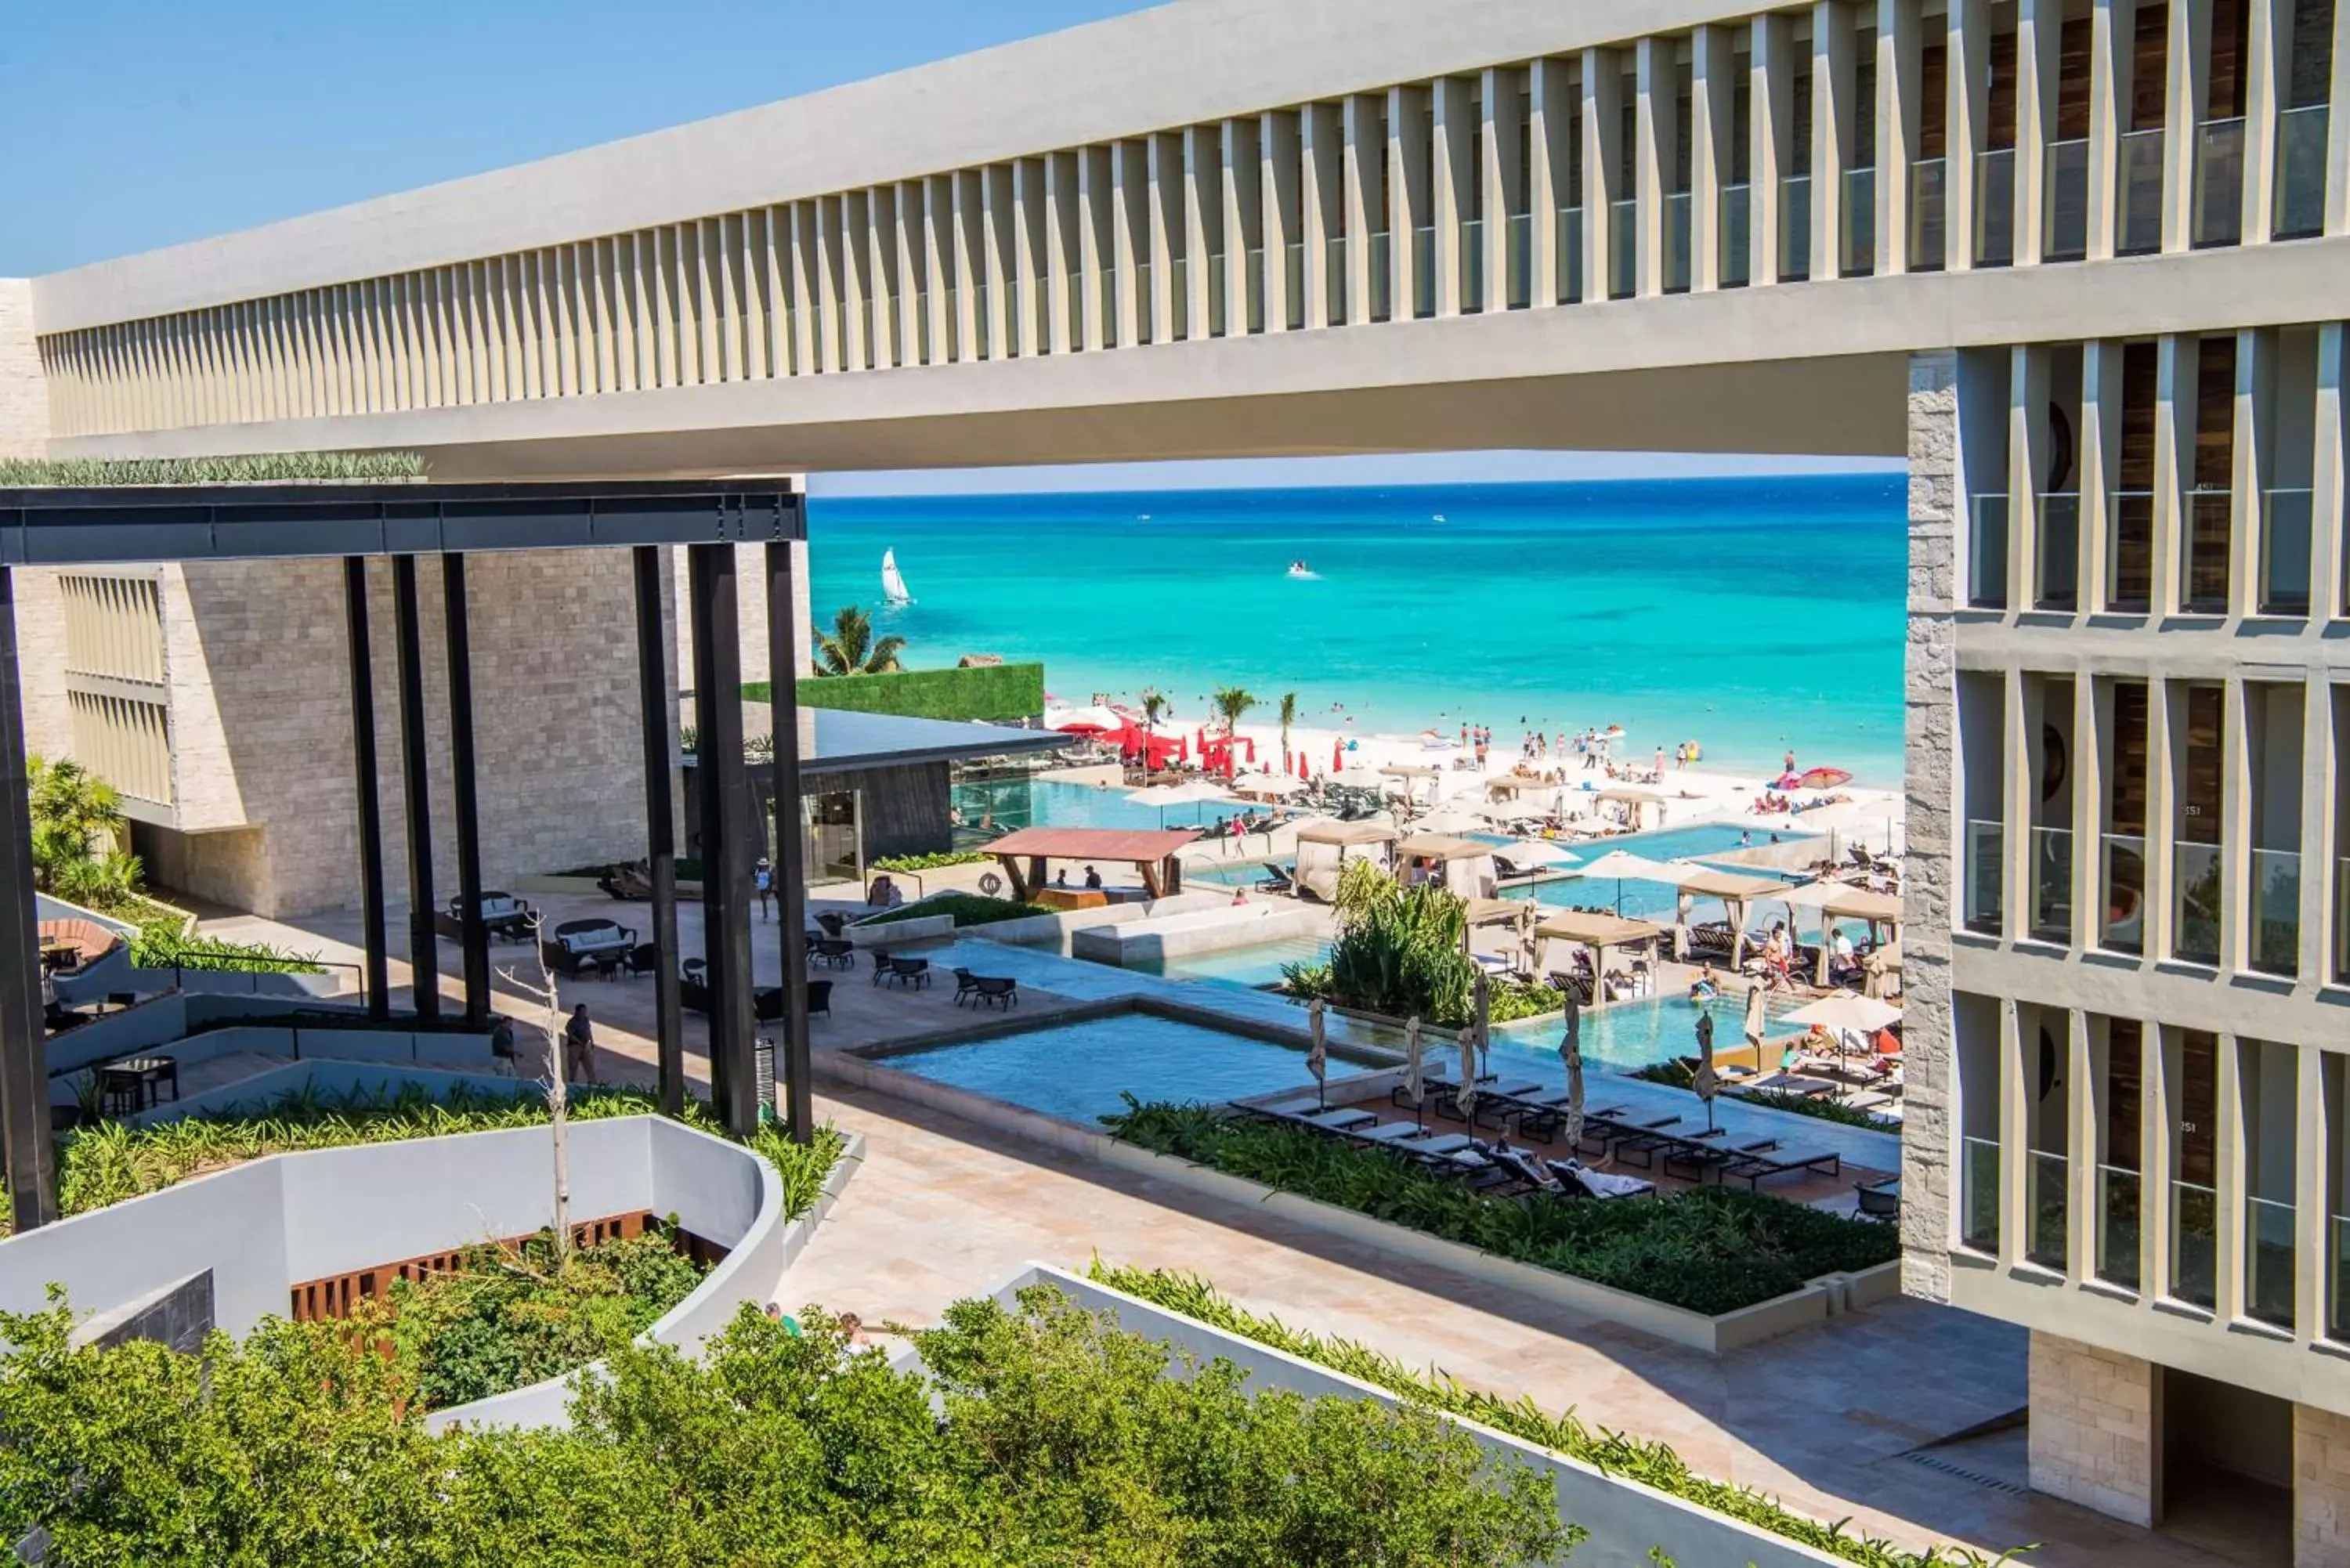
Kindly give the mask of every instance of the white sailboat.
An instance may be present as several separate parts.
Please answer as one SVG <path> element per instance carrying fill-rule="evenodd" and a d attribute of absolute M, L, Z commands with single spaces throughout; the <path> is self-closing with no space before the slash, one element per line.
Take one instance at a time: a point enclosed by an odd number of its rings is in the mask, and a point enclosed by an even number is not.
<path fill-rule="evenodd" d="M 910 604 L 912 599 L 894 558 L 894 549 L 885 548 L 881 567 L 882 592 L 886 602 L 893 606 Z"/>

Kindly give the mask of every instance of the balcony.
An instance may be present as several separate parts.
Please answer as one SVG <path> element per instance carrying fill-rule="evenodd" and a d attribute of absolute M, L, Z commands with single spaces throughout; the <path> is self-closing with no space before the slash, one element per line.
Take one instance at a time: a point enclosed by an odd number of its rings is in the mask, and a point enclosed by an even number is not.
<path fill-rule="evenodd" d="M 2272 232 L 2277 239 L 2309 237 L 2323 233 L 2326 188 L 2328 106 L 2320 104 L 2282 110 L 2278 117 Z"/>
<path fill-rule="evenodd" d="M 2140 1286 L 2140 1175 L 2136 1171 L 2101 1164 L 2096 1170 L 2095 1216 L 2098 1229 L 2095 1270 L 2097 1278 L 2136 1291 Z"/>
<path fill-rule="evenodd" d="M 2000 1240 L 2000 1147 L 1995 1140 L 1970 1137 L 1961 1139 L 1960 1241 L 1965 1247 L 1986 1253 L 1997 1254 Z"/>
<path fill-rule="evenodd" d="M 1842 230 L 1839 239 L 1840 274 L 1845 276 L 1867 275 L 1876 271 L 1876 230 L 1875 171 L 1872 166 L 1849 170 L 1844 175 Z"/>
<path fill-rule="evenodd" d="M 2187 493 L 2187 515 L 2182 544 L 2180 609 L 2186 613 L 2220 615 L 2227 613 L 2230 602 L 2233 496 L 2227 490 L 2201 489 Z"/>
<path fill-rule="evenodd" d="M 2070 945 L 2072 931 L 2073 834 L 2069 828 L 2036 826 L 2031 829 L 2031 865 L 2030 933 L 2035 940 Z"/>
<path fill-rule="evenodd" d="M 1721 191 L 1719 226 L 1719 267 L 1721 287 L 1745 286 L 1751 280 L 1751 186 L 1742 182 L 1727 186 Z"/>
<path fill-rule="evenodd" d="M 2003 823 L 1970 818 L 1965 831 L 1965 891 L 1963 919 L 1967 929 L 1988 935 L 1999 936 L 2003 927 L 2004 845 Z"/>
<path fill-rule="evenodd" d="M 2080 498 L 2076 493 L 2053 493 L 2037 498 L 2035 609 L 2073 613 L 2079 608 L 2078 575 L 2080 546 Z"/>
<path fill-rule="evenodd" d="M 2145 837 L 2137 835 L 2109 834 L 2103 836 L 2101 876 L 2102 898 L 2097 945 L 2108 951 L 2140 955 L 2144 950 L 2144 919 L 2147 886 Z"/>
<path fill-rule="evenodd" d="M 1555 213 L 1558 266 L 1556 285 L 1558 303 L 1578 303 L 1585 297 L 1584 278 L 1583 213 L 1579 205 L 1558 208 Z"/>
<path fill-rule="evenodd" d="M 1506 307 L 1510 309 L 1528 308 L 1532 299 L 1532 213 L 1516 213 L 1508 218 L 1506 230 L 1508 251 L 1505 260 L 1508 293 Z"/>
<path fill-rule="evenodd" d="M 2144 614 L 2151 609 L 2153 544 L 2153 498 L 2150 491 L 2110 491 L 2107 510 L 2107 571 L 2105 587 L 2105 608 L 2109 612 Z"/>
<path fill-rule="evenodd" d="M 1608 297 L 1612 299 L 1628 298 L 1636 295 L 1638 281 L 1638 215 L 1636 200 L 1625 200 L 1611 202 L 1608 216 Z"/>
<path fill-rule="evenodd" d="M 2051 142 L 2046 149 L 2043 257 L 2046 262 L 2082 260 L 2086 256 L 2087 227 L 2088 143 L 2085 138 Z"/>
<path fill-rule="evenodd" d="M 2248 1195 L 2246 1199 L 2243 1300 L 2246 1316 L 2291 1331 L 2295 1325 L 2295 1212 L 2293 1205 Z"/>
<path fill-rule="evenodd" d="M 1975 265 L 1987 267 L 2010 265 L 2013 260 L 2013 222 L 2015 201 L 2014 149 L 1988 150 L 1977 155 L 1975 162 L 1975 209 L 1972 220 Z"/>
<path fill-rule="evenodd" d="M 2118 151 L 2116 232 L 2115 241 L 2117 253 L 2126 255 L 2155 253 L 2161 249 L 2161 232 L 2164 132 L 2159 129 L 2129 131 L 2121 137 Z"/>
<path fill-rule="evenodd" d="M 1799 174 L 1783 178 L 1780 188 L 1779 280 L 1784 282 L 1807 280 L 1811 274 L 1811 236 L 1810 175 Z"/>
<path fill-rule="evenodd" d="M 2004 609 L 2008 604 L 2008 497 L 2003 493 L 1977 495 L 1971 501 L 1967 604 L 1972 608 Z"/>
<path fill-rule="evenodd" d="M 2311 562 L 2313 493 L 2308 488 L 2267 491 L 2262 494 L 2261 521 L 2260 610 L 2262 615 L 2305 618 L 2311 610 Z"/>
<path fill-rule="evenodd" d="M 2026 1202 L 2029 1228 L 2024 1251 L 2028 1262 L 2060 1272 L 2065 1269 L 2068 1239 L 2067 1158 L 2063 1154 L 2034 1150 L 2028 1154 Z"/>
<path fill-rule="evenodd" d="M 2181 840 L 2173 846 L 2173 928 L 2170 957 L 2190 962 L 2216 966 L 2220 955 L 2222 851 L 2220 845 Z"/>
<path fill-rule="evenodd" d="M 2190 234 L 2190 244 L 2199 247 L 2239 244 L 2241 235 L 2244 121 L 2240 118 L 2204 122 L 2197 133 Z"/>
<path fill-rule="evenodd" d="M 1433 317 L 1436 311 L 1436 236 L 1433 223 L 1416 227 L 1411 233 L 1414 283 L 1413 317 L 1422 318 Z"/>
<path fill-rule="evenodd" d="M 1944 269 L 1946 254 L 1947 164 L 1944 159 L 1920 160 L 1909 171 L 1908 270 L 1915 272 L 1935 272 Z"/>
<path fill-rule="evenodd" d="M 2251 968 L 2264 973 L 2286 976 L 2297 974 L 2299 961 L 2301 875 L 2300 854 L 2290 850 L 2253 849 L 2251 857 Z"/>
<path fill-rule="evenodd" d="M 2217 1196 L 2212 1188 L 2176 1179 L 2172 1184 L 2170 1296 L 2208 1308 L 2214 1305 L 2217 1272 Z"/>
<path fill-rule="evenodd" d="M 1689 292 L 1691 285 L 1691 195 L 1685 191 L 1666 194 L 1663 230 L 1663 292 L 1669 294 Z"/>

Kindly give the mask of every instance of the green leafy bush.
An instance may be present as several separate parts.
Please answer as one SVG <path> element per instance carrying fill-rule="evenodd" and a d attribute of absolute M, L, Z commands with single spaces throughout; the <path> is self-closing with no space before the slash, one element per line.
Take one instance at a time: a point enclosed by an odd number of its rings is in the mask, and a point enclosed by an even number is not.
<path fill-rule="evenodd" d="M 1055 912 L 1045 906 L 958 891 L 946 891 L 856 921 L 859 927 L 879 926 L 940 915 L 952 915 L 957 929 Z"/>
<path fill-rule="evenodd" d="M 523 1387 L 577 1368 L 636 1338 L 697 1288 L 705 1271 L 678 1251 L 664 1234 L 612 1240 L 556 1259 L 552 1236 L 536 1237 L 513 1251 L 487 1245 L 469 1251 L 460 1271 L 394 1282 L 383 1308 L 385 1336 L 416 1379 L 419 1397 L 428 1409 L 443 1409 Z"/>
<path fill-rule="evenodd" d="M 1471 1023 L 1477 967 L 1465 950 L 1468 901 L 1432 882 L 1406 888 L 1371 861 L 1353 858 L 1342 867 L 1334 900 L 1337 928 L 1326 961 L 1307 961 L 1283 965 L 1284 987 L 1290 994 L 1395 1018 L 1419 1017 L 1437 1027 L 1458 1028 Z M 1561 1009 L 1565 1000 L 1548 986 L 1504 982 L 1488 987 L 1489 1016 L 1497 1023 Z"/>
<path fill-rule="evenodd" d="M 457 1088 L 438 1100 L 411 1085 L 393 1096 L 322 1095 L 301 1090 L 278 1098 L 256 1113 L 201 1115 L 140 1127 L 108 1122 L 59 1135 L 57 1152 L 61 1208 L 68 1217 L 161 1189 L 188 1178 L 273 1154 L 534 1126 L 547 1121 L 546 1106 L 536 1095 L 500 1096 Z M 813 1144 L 800 1147 L 773 1123 L 762 1125 L 745 1143 L 775 1168 L 782 1178 L 787 1214 L 795 1218 L 812 1207 L 845 1142 L 830 1126 L 819 1127 Z M 575 1121 L 652 1114 L 660 1108 L 653 1096 L 637 1090 L 577 1086 L 571 1091 L 568 1114 Z M 699 1105 L 689 1102 L 684 1122 L 717 1135 L 720 1127 Z M 0 1204 L 0 1232 L 5 1230 L 6 1208 Z"/>
<path fill-rule="evenodd" d="M 1474 1440 L 1430 1409 L 1250 1390 L 1230 1363 L 1195 1364 L 1049 1292 L 1026 1292 L 1015 1309 L 966 1300 L 913 1340 L 931 1375 L 892 1370 L 883 1351 L 854 1348 L 839 1323 L 811 1311 L 798 1337 L 748 1308 L 692 1362 L 666 1347 L 619 1346 L 575 1395 L 567 1429 L 425 1431 L 407 1366 L 385 1362 L 331 1324 L 266 1324 L 241 1346 L 215 1334 L 197 1357 L 146 1343 L 73 1350 L 65 1309 L 1 1318 L 0 1531 L 47 1530 L 51 1562 L 169 1568 L 286 1563 L 743 1563 L 909 1568 L 1131 1563 L 1170 1568 L 1345 1563 L 1395 1568 L 1504 1568 L 1557 1558 L 1581 1533 L 1560 1523 L 1552 1484 L 1531 1467 L 1490 1465 Z"/>
<path fill-rule="evenodd" d="M 1692 1189 L 1642 1201 L 1528 1201 L 1486 1198 L 1379 1149 L 1274 1123 L 1226 1116 L 1209 1106 L 1137 1102 L 1129 1095 L 1126 1110 L 1101 1118 L 1116 1137 L 1127 1142 L 1512 1259 L 1712 1316 L 1790 1293 L 1818 1274 L 1872 1267 L 1898 1257 L 1899 1241 L 1889 1227 L 1861 1222 L 1766 1195 L 1716 1186 Z"/>
<path fill-rule="evenodd" d="M 140 925 L 131 942 L 131 961 L 140 967 L 162 968 L 175 967 L 251 972 L 324 973 L 324 969 L 315 954 L 297 953 L 265 943 L 243 943 L 214 938 L 185 935 L 176 919 L 157 919 Z"/>
<path fill-rule="evenodd" d="M 1357 1342 L 1317 1335 L 1234 1305 L 1198 1274 L 1106 1265 L 1097 1255 L 1087 1269 L 1088 1279 L 1242 1338 L 1279 1350 L 1448 1414 L 1461 1417 L 1867 1568 L 1990 1568 L 1993 1561 L 1964 1548 L 1936 1548 L 1914 1553 L 1880 1539 L 1848 1534 L 1844 1521 L 1825 1522 L 1793 1512 L 1760 1490 L 1697 1474 L 1666 1444 L 1586 1425 L 1569 1411 L 1551 1416 L 1526 1396 L 1513 1400 L 1462 1386 L 1439 1368 L 1428 1376 Z"/>
<path fill-rule="evenodd" d="M 422 478 L 426 467 L 419 453 L 398 452 L 324 452 L 181 458 L 73 459 L 0 459 L 0 488 L 87 487 L 227 484 L 296 482 L 380 482 Z"/>
<path fill-rule="evenodd" d="M 797 681 L 798 700 L 802 706 L 958 721 L 1015 722 L 1041 716 L 1045 704 L 1043 664 L 1030 662 L 976 667 L 911 670 L 858 674 L 852 678 L 832 675 L 806 677 Z M 773 686 L 764 681 L 746 684 L 743 690 L 746 701 L 770 701 Z"/>
<path fill-rule="evenodd" d="M 968 864 L 981 864 L 992 861 L 994 857 L 983 851 L 970 850 L 884 857 L 873 859 L 869 869 L 881 872 L 920 872 Z"/>

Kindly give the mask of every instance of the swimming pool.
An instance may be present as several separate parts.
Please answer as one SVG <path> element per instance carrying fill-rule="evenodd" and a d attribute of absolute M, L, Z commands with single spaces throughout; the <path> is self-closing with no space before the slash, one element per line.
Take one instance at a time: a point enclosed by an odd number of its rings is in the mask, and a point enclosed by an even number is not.
<path fill-rule="evenodd" d="M 1122 784 L 1103 786 L 1056 780 L 1010 780 L 955 784 L 951 799 L 966 825 L 975 826 L 990 817 L 995 826 L 1013 829 L 1033 826 L 1133 829 L 1213 826 L 1248 808 L 1240 803 L 1196 803 L 1162 808 L 1134 804 L 1125 798 L 1129 792 Z"/>
<path fill-rule="evenodd" d="M 1131 970 L 1175 979 L 1220 981 L 1254 987 L 1281 981 L 1284 963 L 1326 961 L 1331 944 L 1325 938 L 1303 936 L 1276 939 L 1218 950 L 1137 962 L 1124 966 Z"/>
<path fill-rule="evenodd" d="M 1689 858 L 1708 860 L 1738 847 L 1813 836 L 1782 828 L 1746 827 L 1717 822 L 1582 842 L 1570 846 L 1583 864 L 1618 850 L 1659 861 Z M 1544 905 L 1563 908 L 1584 906 L 1617 908 L 1620 885 L 1614 879 L 1554 878 L 1504 889 L 1503 897 L 1530 898 Z M 1620 883 L 1621 912 L 1626 916 L 1670 921 L 1677 909 L 1678 890 L 1669 885 L 1626 878 Z M 1713 899 L 1697 900 L 1691 918 L 1699 922 L 1721 917 L 1721 906 Z M 1773 873 L 1748 867 L 1749 874 L 1766 876 Z"/>
<path fill-rule="evenodd" d="M 1189 1023 L 1139 1012 L 1060 1024 L 881 1058 L 884 1065 L 1090 1127 L 1103 1115 L 1123 1108 L 1122 1091 L 1140 1100 L 1217 1103 L 1312 1084 L 1302 1050 Z"/>
<path fill-rule="evenodd" d="M 1627 1070 L 1697 1054 L 1696 1023 L 1701 1010 L 1712 1014 L 1718 1049 L 1742 1045 L 1743 995 L 1725 994 L 1701 1008 L 1683 996 L 1660 997 L 1653 1002 L 1621 1003 L 1583 1015 L 1580 1044 L 1586 1066 Z M 1565 1085 L 1565 1069 L 1557 1050 L 1564 1033 L 1560 1018 L 1554 1016 L 1498 1025 L 1492 1032 L 1490 1070 Z M 1774 1028 L 1779 1015 L 1801 1003 L 1789 1000 L 1773 1003 L 1770 1010 Z"/>

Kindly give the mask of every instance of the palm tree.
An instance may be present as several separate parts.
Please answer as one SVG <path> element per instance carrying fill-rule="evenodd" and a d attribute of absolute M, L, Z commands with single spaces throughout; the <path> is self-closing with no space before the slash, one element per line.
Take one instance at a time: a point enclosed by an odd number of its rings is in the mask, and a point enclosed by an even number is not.
<path fill-rule="evenodd" d="M 1155 687 L 1145 687 L 1139 694 L 1145 718 L 1147 735 L 1155 739 L 1156 724 L 1167 715 L 1170 706 L 1169 699 Z M 1145 767 L 1146 782 L 1149 776 L 1154 748 L 1147 742 L 1145 752 Z"/>
<path fill-rule="evenodd" d="M 1298 698 L 1296 691 L 1284 693 L 1280 700 L 1278 712 L 1284 775 L 1288 774 L 1293 766 L 1291 742 L 1291 730 L 1296 716 Z"/>
<path fill-rule="evenodd" d="M 135 892 L 142 872 L 139 858 L 118 848 L 127 820 L 115 789 L 78 763 L 68 760 L 51 763 L 36 756 L 28 759 L 28 798 L 36 885 L 70 902 L 101 909 L 122 901 Z"/>
<path fill-rule="evenodd" d="M 899 658 L 906 639 L 893 635 L 874 639 L 869 617 L 857 605 L 842 607 L 837 613 L 831 634 L 817 634 L 814 671 L 818 677 L 893 672 L 901 669 Z"/>
<path fill-rule="evenodd" d="M 1227 734 L 1233 732 L 1242 715 L 1257 703 L 1257 699 L 1243 688 L 1235 686 L 1218 689 L 1211 696 L 1211 705 L 1222 719 Z"/>

